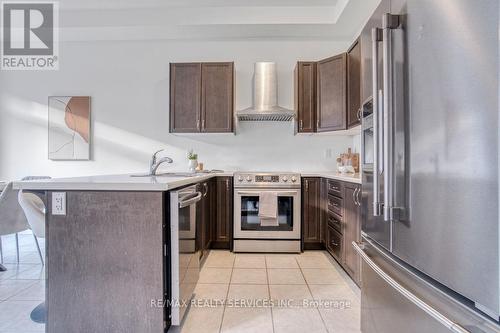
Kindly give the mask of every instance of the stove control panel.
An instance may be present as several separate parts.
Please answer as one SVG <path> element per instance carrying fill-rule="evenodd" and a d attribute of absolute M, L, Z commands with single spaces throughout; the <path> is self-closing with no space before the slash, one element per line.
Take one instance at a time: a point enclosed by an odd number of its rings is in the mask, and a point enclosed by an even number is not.
<path fill-rule="evenodd" d="M 300 187 L 300 174 L 292 173 L 234 173 L 234 186 L 237 187 Z"/>
<path fill-rule="evenodd" d="M 255 175 L 255 182 L 264 183 L 277 183 L 281 180 L 280 179 L 279 175 Z"/>

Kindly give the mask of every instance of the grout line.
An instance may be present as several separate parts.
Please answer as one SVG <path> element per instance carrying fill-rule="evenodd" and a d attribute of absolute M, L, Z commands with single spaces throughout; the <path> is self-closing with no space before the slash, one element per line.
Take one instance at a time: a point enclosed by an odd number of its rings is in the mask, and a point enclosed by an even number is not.
<path fill-rule="evenodd" d="M 271 300 L 270 285 L 268 270 L 267 263 L 267 259 L 264 255 L 264 261 L 266 273 L 267 286 L 269 298 L 269 300 Z M 270 309 L 271 315 L 271 320 L 273 333 L 275 332 L 274 313 L 274 308 L 272 305 Z"/>
<path fill-rule="evenodd" d="M 11 299 L 16 296 L 30 288 L 35 285 L 39 281 L 33 281 L 33 282 L 24 288 L 21 289 L 16 292 L 12 295 L 2 300 L 5 301 L 16 301 Z"/>
<path fill-rule="evenodd" d="M 235 259 L 236 261 L 236 256 L 234 256 L 233 260 L 233 264 L 232 264 L 230 277 L 227 290 L 226 292 L 226 296 L 224 302 L 224 306 L 222 315 L 219 326 L 219 333 L 223 332 L 222 331 L 222 325 L 224 320 L 224 316 L 226 311 L 227 303 L 227 301 L 229 297 L 229 291 L 231 287 L 231 282 L 234 269 Z"/>
<path fill-rule="evenodd" d="M 301 266 L 297 260 L 297 263 L 305 281 L 310 294 L 312 299 L 314 300 L 314 296 L 311 289 L 309 284 L 307 281 Z M 330 332 L 329 331 L 324 318 L 319 308 L 315 308 L 318 313 L 322 321 L 323 325 L 324 328 L 326 332 Z"/>

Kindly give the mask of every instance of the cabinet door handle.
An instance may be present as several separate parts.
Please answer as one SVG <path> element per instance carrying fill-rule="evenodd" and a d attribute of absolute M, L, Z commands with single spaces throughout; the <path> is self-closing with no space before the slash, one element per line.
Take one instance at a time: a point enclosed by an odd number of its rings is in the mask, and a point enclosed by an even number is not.
<path fill-rule="evenodd" d="M 359 195 L 361 192 L 361 188 L 359 188 L 357 189 L 356 200 L 358 204 L 358 206 L 361 206 L 361 202 L 359 196 Z"/>
<path fill-rule="evenodd" d="M 360 107 L 357 112 L 357 117 L 360 122 L 361 120 L 362 109 Z"/>
<path fill-rule="evenodd" d="M 300 120 L 299 123 L 299 127 L 301 131 L 303 128 L 303 120 Z"/>
<path fill-rule="evenodd" d="M 308 180 L 305 180 L 305 190 L 308 191 Z"/>
<path fill-rule="evenodd" d="M 226 190 L 229 191 L 229 179 L 226 179 Z"/>
<path fill-rule="evenodd" d="M 199 131 L 200 129 L 200 120 L 198 117 L 196 124 L 196 127 Z"/>
<path fill-rule="evenodd" d="M 331 243 L 333 246 L 337 246 L 340 244 L 338 244 L 333 241 L 331 241 Z"/>

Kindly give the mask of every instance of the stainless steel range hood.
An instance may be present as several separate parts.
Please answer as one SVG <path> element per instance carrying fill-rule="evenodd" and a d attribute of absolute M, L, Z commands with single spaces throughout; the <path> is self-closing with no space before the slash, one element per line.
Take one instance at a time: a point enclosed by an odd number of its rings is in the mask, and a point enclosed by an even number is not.
<path fill-rule="evenodd" d="M 295 111 L 280 107 L 277 104 L 277 83 L 276 64 L 273 62 L 256 62 L 254 68 L 254 87 L 253 106 L 251 107 L 237 112 L 238 121 L 289 121 L 293 119 L 295 115 Z"/>

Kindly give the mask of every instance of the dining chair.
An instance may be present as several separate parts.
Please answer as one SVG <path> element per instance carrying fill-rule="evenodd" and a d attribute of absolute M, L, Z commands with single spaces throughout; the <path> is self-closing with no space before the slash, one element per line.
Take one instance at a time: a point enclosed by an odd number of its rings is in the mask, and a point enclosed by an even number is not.
<path fill-rule="evenodd" d="M 18 202 L 18 190 L 13 190 L 13 183 L 9 182 L 2 191 L 0 195 L 0 263 L 3 264 L 4 258 L 4 253 L 1 240 L 1 236 L 12 234 L 15 234 L 16 248 L 17 261 L 19 264 L 19 242 L 18 233 L 30 229 L 24 213 Z"/>
<path fill-rule="evenodd" d="M 24 193 L 21 189 L 18 194 L 18 202 L 23 211 L 28 223 L 28 224 L 32 231 L 38 251 L 42 265 L 44 265 L 44 261 L 42 253 L 40 248 L 38 238 L 45 238 L 45 214 L 46 210 L 45 205 L 40 197 L 33 193 L 25 192 Z"/>

